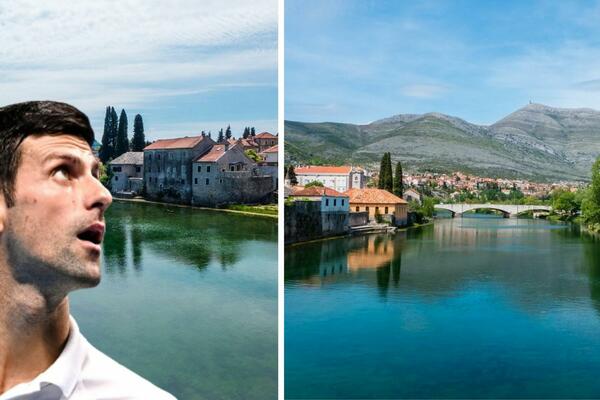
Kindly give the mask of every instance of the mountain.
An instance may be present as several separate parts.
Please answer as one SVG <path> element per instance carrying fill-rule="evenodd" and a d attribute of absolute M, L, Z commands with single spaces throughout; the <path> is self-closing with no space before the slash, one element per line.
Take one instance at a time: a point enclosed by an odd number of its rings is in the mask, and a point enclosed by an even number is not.
<path fill-rule="evenodd" d="M 592 109 L 572 109 L 556 108 L 538 104 L 529 104 L 489 126 L 473 124 L 459 118 L 438 113 L 416 114 L 400 114 L 364 125 L 333 123 L 307 123 L 292 121 L 285 121 L 286 160 L 298 163 L 328 163 L 332 164 L 355 163 L 378 165 L 382 154 L 387 151 L 391 152 L 393 161 L 401 160 L 405 169 L 428 171 L 450 172 L 458 170 L 479 175 L 538 180 L 589 180 L 591 164 L 600 153 L 600 112 Z"/>

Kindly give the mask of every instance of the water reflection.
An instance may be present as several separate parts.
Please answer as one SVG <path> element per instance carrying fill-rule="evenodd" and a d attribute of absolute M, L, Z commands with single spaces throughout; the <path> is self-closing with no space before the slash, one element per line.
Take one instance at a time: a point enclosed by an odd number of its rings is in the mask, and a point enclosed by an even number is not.
<path fill-rule="evenodd" d="M 143 254 L 146 247 L 183 263 L 193 265 L 199 270 L 203 270 L 212 262 L 217 262 L 224 271 L 236 264 L 240 259 L 240 248 L 246 240 L 262 240 L 276 234 L 276 225 L 270 220 L 212 212 L 200 212 L 191 209 L 175 207 L 124 203 L 115 203 L 109 211 L 110 217 L 103 247 L 105 269 L 108 274 L 125 273 L 127 268 L 128 252 L 130 250 L 133 270 L 141 272 L 143 267 Z"/>
<path fill-rule="evenodd" d="M 293 246 L 286 249 L 285 272 L 286 283 L 319 286 L 351 283 L 375 287 L 381 297 L 398 296 L 407 291 L 415 292 L 425 296 L 452 296 L 466 287 L 478 284 L 500 285 L 508 290 L 515 302 L 528 311 L 536 312 L 559 299 L 579 299 L 591 296 L 600 296 L 600 245 L 590 239 L 583 240 L 577 228 L 564 224 L 557 224 L 536 220 L 516 219 L 464 218 L 460 219 L 437 221 L 434 225 L 391 234 L 367 235 Z M 591 290 L 580 284 L 581 272 L 589 276 Z M 578 249 L 583 245 L 585 256 Z"/>

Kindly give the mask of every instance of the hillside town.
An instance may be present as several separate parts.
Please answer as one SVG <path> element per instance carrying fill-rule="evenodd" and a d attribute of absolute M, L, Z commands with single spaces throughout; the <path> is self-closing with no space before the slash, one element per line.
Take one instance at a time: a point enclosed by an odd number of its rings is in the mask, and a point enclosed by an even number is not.
<path fill-rule="evenodd" d="M 423 173 L 401 172 L 400 189 L 395 193 L 378 187 L 380 173 L 361 166 L 326 166 L 305 165 L 287 168 L 285 181 L 286 215 L 286 239 L 287 243 L 360 231 L 368 232 L 388 227 L 404 227 L 432 216 L 434 202 L 469 202 L 480 201 L 545 202 L 556 191 L 575 192 L 585 186 L 584 182 L 561 181 L 552 183 L 535 182 L 522 179 L 513 179 L 482 177 L 461 172 L 445 173 Z"/>

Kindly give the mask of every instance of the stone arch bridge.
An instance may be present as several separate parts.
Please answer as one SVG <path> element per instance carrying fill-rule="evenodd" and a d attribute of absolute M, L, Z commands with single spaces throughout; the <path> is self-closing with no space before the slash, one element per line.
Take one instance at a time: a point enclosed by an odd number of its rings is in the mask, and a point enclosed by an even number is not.
<path fill-rule="evenodd" d="M 513 218 L 522 213 L 531 211 L 536 212 L 548 212 L 552 211 L 552 207 L 543 205 L 521 205 L 499 204 L 436 204 L 434 207 L 435 210 L 444 210 L 452 212 L 452 217 L 461 216 L 465 212 L 476 210 L 481 210 L 485 209 L 496 210 L 502 212 L 505 218 Z"/>

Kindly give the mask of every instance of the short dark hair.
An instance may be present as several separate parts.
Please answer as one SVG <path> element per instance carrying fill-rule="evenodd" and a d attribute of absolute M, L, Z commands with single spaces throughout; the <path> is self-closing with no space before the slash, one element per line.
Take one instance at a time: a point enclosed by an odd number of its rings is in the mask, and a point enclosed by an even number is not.
<path fill-rule="evenodd" d="M 0 108 L 0 188 L 7 204 L 10 208 L 14 203 L 14 185 L 20 160 L 19 146 L 27 136 L 38 134 L 70 134 L 84 139 L 91 147 L 94 142 L 94 133 L 87 116 L 75 107 L 65 103 L 50 101 L 32 101 L 10 105 Z"/>

